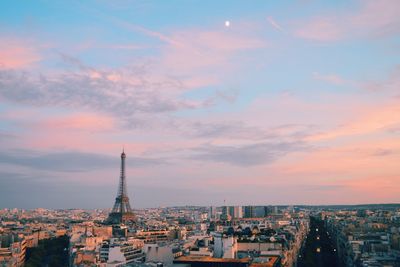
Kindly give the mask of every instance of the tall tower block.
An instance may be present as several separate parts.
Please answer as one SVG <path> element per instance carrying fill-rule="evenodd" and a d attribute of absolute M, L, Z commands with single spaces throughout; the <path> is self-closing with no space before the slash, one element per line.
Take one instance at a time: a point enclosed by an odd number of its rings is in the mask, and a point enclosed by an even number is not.
<path fill-rule="evenodd" d="M 126 187 L 125 163 L 126 155 L 123 150 L 121 154 L 121 166 L 119 184 L 117 196 L 115 200 L 115 203 L 111 212 L 108 217 L 107 222 L 111 224 L 117 224 L 133 222 L 135 221 L 135 217 L 130 205 Z"/>

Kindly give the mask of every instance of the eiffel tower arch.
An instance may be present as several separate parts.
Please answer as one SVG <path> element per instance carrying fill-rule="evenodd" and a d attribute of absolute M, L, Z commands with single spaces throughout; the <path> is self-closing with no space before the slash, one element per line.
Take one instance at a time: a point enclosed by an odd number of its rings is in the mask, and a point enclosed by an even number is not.
<path fill-rule="evenodd" d="M 125 165 L 125 161 L 126 155 L 123 150 L 121 154 L 121 166 L 119 184 L 117 196 L 112 210 L 107 220 L 107 223 L 112 224 L 126 224 L 135 222 L 135 216 L 131 208 L 127 192 L 126 184 Z"/>

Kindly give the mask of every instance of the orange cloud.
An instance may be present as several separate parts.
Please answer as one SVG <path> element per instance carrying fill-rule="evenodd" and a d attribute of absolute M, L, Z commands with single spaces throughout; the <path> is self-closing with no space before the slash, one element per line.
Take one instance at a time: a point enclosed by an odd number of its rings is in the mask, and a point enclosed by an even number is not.
<path fill-rule="evenodd" d="M 361 140 L 353 139 L 347 144 L 333 144 L 328 148 L 322 148 L 302 153 L 298 153 L 273 166 L 275 170 L 285 175 L 304 177 L 305 180 L 316 181 L 314 180 L 329 182 L 345 181 L 354 179 L 358 177 L 381 176 L 392 176 L 400 174 L 400 166 L 398 163 L 400 160 L 400 138 L 374 138 L 376 139 Z"/>
<path fill-rule="evenodd" d="M 398 202 L 400 194 L 400 175 L 387 175 L 373 176 L 360 179 L 355 179 L 347 181 L 343 184 L 349 187 L 351 191 L 360 192 L 368 197 L 369 201 L 375 200 L 387 202 Z"/>
<path fill-rule="evenodd" d="M 384 105 L 376 106 L 376 107 L 364 110 L 360 116 L 345 124 L 341 126 L 336 129 L 328 131 L 327 132 L 311 136 L 307 139 L 310 141 L 321 141 L 335 139 L 341 137 L 353 136 L 360 135 L 364 135 L 388 131 L 392 128 L 396 126 L 400 125 L 400 106 L 397 102 Z"/>

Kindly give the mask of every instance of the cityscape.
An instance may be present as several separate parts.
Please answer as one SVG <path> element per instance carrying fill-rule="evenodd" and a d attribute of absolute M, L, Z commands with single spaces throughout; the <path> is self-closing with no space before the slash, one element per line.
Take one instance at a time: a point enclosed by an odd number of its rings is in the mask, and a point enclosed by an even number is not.
<path fill-rule="evenodd" d="M 16 1 L 0 1 L 0 267 L 400 267 L 400 0 L 385 0 L 202 1 L 104 0 L 36 0 Z"/>
<path fill-rule="evenodd" d="M 400 204 L 345 206 L 213 206 L 209 207 L 193 206 L 157 208 L 134 210 L 130 205 L 127 189 L 126 168 L 126 155 L 124 150 L 121 154 L 121 163 L 118 190 L 112 210 L 84 210 L 80 209 L 52 210 L 39 208 L 34 210 L 4 209 L 0 211 L 1 218 L 0 263 L 4 266 L 105 266 L 180 267 L 222 266 L 265 267 L 322 266 L 400 266 Z"/>

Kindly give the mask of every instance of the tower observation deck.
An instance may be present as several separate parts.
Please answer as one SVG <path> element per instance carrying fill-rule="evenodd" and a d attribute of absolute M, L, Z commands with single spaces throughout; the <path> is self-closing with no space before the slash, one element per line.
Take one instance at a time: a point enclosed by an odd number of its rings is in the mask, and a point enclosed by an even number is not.
<path fill-rule="evenodd" d="M 108 217 L 107 222 L 111 224 L 132 223 L 135 221 L 135 217 L 130 205 L 126 187 L 125 163 L 126 153 L 125 155 L 124 150 L 121 154 L 121 166 L 119 184 L 117 196 L 112 210 Z"/>

